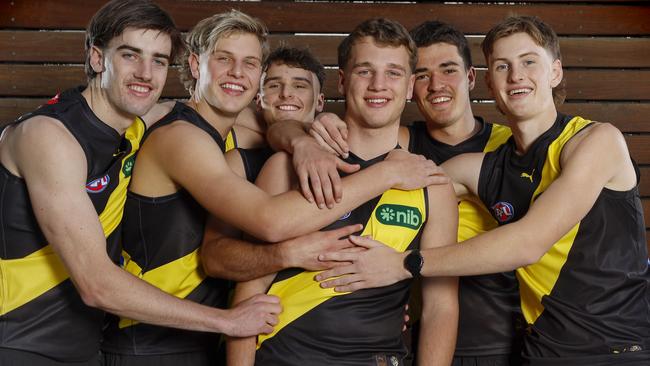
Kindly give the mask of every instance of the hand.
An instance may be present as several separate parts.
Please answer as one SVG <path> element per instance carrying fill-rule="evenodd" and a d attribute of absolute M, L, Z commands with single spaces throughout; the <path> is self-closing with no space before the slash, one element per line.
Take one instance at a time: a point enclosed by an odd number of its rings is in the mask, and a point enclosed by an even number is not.
<path fill-rule="evenodd" d="M 340 157 L 347 158 L 349 154 L 349 147 L 346 140 L 348 135 L 347 124 L 335 114 L 331 113 L 319 113 L 310 127 L 309 134 L 316 139 L 317 142 L 326 149 L 335 153 Z"/>
<path fill-rule="evenodd" d="M 338 170 L 348 173 L 352 173 L 360 169 L 360 165 L 346 163 L 332 154 L 324 150 L 315 140 L 310 137 L 304 137 L 297 143 L 294 146 L 293 160 L 294 168 L 298 176 L 301 190 L 306 199 L 311 202 L 315 201 L 319 208 L 329 207 L 332 208 L 335 202 L 340 202 L 342 195 L 342 186 Z"/>
<path fill-rule="evenodd" d="M 279 298 L 262 294 L 258 294 L 238 304 L 234 307 L 228 310 L 227 320 L 229 324 L 224 332 L 227 336 L 242 337 L 255 336 L 262 333 L 267 335 L 273 331 L 273 326 L 278 323 L 278 315 L 282 310 Z"/>
<path fill-rule="evenodd" d="M 356 246 L 348 240 L 348 236 L 363 229 L 363 225 L 357 224 L 343 227 L 335 230 L 323 231 L 319 231 L 292 239 L 281 243 L 281 252 L 283 257 L 287 259 L 282 261 L 287 268 L 303 268 L 309 271 L 318 271 L 332 268 L 338 265 L 346 264 L 342 262 L 322 261 L 318 259 L 319 255 L 329 252 L 333 252 Z"/>
<path fill-rule="evenodd" d="M 449 183 L 450 179 L 445 173 L 443 169 L 438 166 L 432 161 L 427 159 L 420 155 L 412 154 L 404 150 L 396 149 L 389 153 L 384 162 L 394 164 L 395 176 L 398 180 L 393 186 L 393 188 L 405 190 L 419 189 L 430 185 L 443 184 Z"/>
<path fill-rule="evenodd" d="M 400 253 L 382 243 L 368 237 L 350 236 L 349 240 L 358 246 L 367 249 L 362 251 L 342 251 L 320 255 L 318 260 L 327 261 L 351 262 L 351 264 L 336 267 L 322 272 L 316 276 L 315 280 L 321 282 L 321 287 L 326 288 L 334 287 L 336 292 L 349 292 L 361 289 L 387 286 L 411 277 L 410 273 L 403 267 L 404 253 Z"/>

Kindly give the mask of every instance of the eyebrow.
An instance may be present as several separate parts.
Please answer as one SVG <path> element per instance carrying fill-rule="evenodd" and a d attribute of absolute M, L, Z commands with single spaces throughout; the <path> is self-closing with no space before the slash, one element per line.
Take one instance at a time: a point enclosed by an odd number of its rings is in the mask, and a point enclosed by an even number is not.
<path fill-rule="evenodd" d="M 373 65 L 369 62 L 361 62 L 363 63 L 358 63 L 353 65 L 352 69 L 359 67 L 372 67 Z M 406 69 L 404 66 L 397 64 L 393 63 L 389 63 L 388 66 L 390 68 L 394 68 L 406 71 Z"/>
<path fill-rule="evenodd" d="M 516 58 L 521 58 L 532 55 L 534 56 L 538 56 L 540 55 L 536 52 L 532 51 L 517 55 Z M 492 60 L 492 62 L 499 61 L 508 61 L 508 59 L 506 58 L 496 58 Z"/>
<path fill-rule="evenodd" d="M 310 78 L 300 77 L 292 77 L 291 80 L 294 81 L 302 81 L 307 83 L 311 85 L 313 84 L 312 80 L 308 79 Z M 269 78 L 265 78 L 264 83 L 265 86 L 268 82 L 279 80 L 281 80 L 281 77 L 271 77 Z"/>
<path fill-rule="evenodd" d="M 117 46 L 117 50 L 129 50 L 139 54 L 143 54 L 143 50 L 139 48 L 128 45 L 125 44 L 118 47 Z M 168 60 L 170 60 L 171 56 L 166 54 L 160 53 L 154 53 L 154 57 L 160 58 L 164 58 Z"/>
<path fill-rule="evenodd" d="M 229 51 L 220 49 L 216 49 L 212 52 L 213 54 L 218 53 L 223 53 L 232 56 L 235 54 Z M 246 59 L 253 59 L 261 62 L 261 60 L 259 57 L 255 56 L 247 56 L 243 58 Z"/>

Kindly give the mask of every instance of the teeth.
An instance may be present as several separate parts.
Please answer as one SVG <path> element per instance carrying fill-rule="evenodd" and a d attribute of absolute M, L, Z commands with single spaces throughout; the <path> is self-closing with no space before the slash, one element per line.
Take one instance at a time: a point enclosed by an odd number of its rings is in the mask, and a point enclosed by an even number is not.
<path fill-rule="evenodd" d="M 451 100 L 451 98 L 449 97 L 437 97 L 432 100 L 432 103 L 441 103 L 446 102 Z"/>
<path fill-rule="evenodd" d="M 526 88 L 520 88 L 522 89 L 517 89 L 509 91 L 508 94 L 509 95 L 522 94 L 526 94 L 530 92 L 530 89 Z"/>
<path fill-rule="evenodd" d="M 220 86 L 225 89 L 229 89 L 243 92 L 244 90 L 244 88 L 240 85 L 228 83 L 225 83 Z"/>
<path fill-rule="evenodd" d="M 130 84 L 129 88 L 137 92 L 145 93 L 149 91 L 149 88 L 143 86 L 131 85 Z"/>
<path fill-rule="evenodd" d="M 277 107 L 277 108 L 283 111 L 297 111 L 299 108 L 297 106 L 291 105 L 281 105 Z"/>
<path fill-rule="evenodd" d="M 388 100 L 384 98 L 374 98 L 372 99 L 366 99 L 368 103 L 377 104 L 386 103 Z"/>

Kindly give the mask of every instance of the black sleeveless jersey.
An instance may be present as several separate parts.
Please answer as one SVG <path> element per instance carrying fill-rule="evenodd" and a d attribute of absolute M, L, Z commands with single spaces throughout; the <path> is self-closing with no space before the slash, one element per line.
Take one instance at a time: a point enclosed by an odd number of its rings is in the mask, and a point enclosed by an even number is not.
<path fill-rule="evenodd" d="M 299 269 L 287 269 L 278 273 L 267 293 L 280 297 L 283 309 L 279 317 L 279 323 L 272 334 L 259 336 L 256 357 L 256 365 L 314 366 L 325 365 L 368 365 L 381 359 L 400 364 L 406 353 L 402 338 L 404 307 L 408 299 L 410 279 L 386 287 L 362 290 L 351 293 L 337 293 L 330 289 L 323 289 L 313 278 L 316 273 Z M 404 191 L 391 189 L 350 212 L 322 230 L 330 230 L 356 223 L 364 223 L 363 235 L 368 235 L 400 251 L 418 248 L 422 228 L 428 216 L 428 205 L 426 189 Z M 346 162 L 359 164 L 364 168 L 384 159 L 385 155 L 365 162 L 351 153 Z"/>
<path fill-rule="evenodd" d="M 475 356 L 505 354 L 509 354 L 514 343 L 520 341 L 523 321 L 519 304 L 518 286 L 514 271 L 510 272 L 477 276 L 465 276 L 459 278 L 459 327 L 455 353 L 456 356 Z M 422 155 L 438 164 L 463 153 L 487 152 L 492 151 L 505 142 L 511 135 L 510 129 L 505 126 L 485 123 L 480 117 L 475 117 L 482 126 L 479 132 L 468 139 L 456 145 L 449 145 L 434 139 L 429 135 L 425 122 L 416 122 L 409 127 L 409 151 Z M 496 227 L 497 224 L 485 207 L 473 201 L 462 200 L 459 206 L 459 224 L 458 241 L 461 242 Z"/>
<path fill-rule="evenodd" d="M 557 242 L 537 263 L 517 269 L 523 313 L 529 326 L 523 354 L 533 362 L 543 360 L 543 365 L 596 365 L 645 360 L 647 365 L 650 356 L 646 351 L 650 345 L 650 275 L 648 265 L 643 213 L 637 186 L 629 191 L 615 191 L 604 188 L 587 215 Z M 559 114 L 554 125 L 537 139 L 525 155 L 517 155 L 513 139 L 485 157 L 482 165 L 479 182 L 479 196 L 501 226 L 522 218 L 534 202 L 561 173 L 560 156 L 564 145 L 576 134 L 592 123 L 579 117 L 570 117 Z"/>
<path fill-rule="evenodd" d="M 96 356 L 99 350 L 104 312 L 85 305 L 73 285 L 61 260 L 47 242 L 35 218 L 24 180 L 12 174 L 0 164 L 0 224 L 2 247 L 0 266 L 2 281 L 0 295 L 0 347 L 33 352 L 64 362 L 83 361 Z M 35 111 L 19 118 L 15 123 L 40 115 L 56 118 L 70 131 L 82 148 L 87 162 L 87 177 L 86 190 L 97 212 L 107 240 L 107 252 L 116 263 L 119 258 L 119 237 L 127 188 L 137 150 L 146 127 L 143 121 L 138 118 L 123 136 L 97 118 L 80 93 L 84 88 L 81 87 L 61 93 Z"/>
<path fill-rule="evenodd" d="M 239 148 L 238 150 L 243 163 L 246 176 L 246 179 L 250 182 L 254 183 L 263 167 L 265 163 L 270 157 L 274 152 L 271 148 L 267 147 L 257 148 L 247 149 Z"/>
<path fill-rule="evenodd" d="M 199 256 L 207 212 L 187 191 L 181 190 L 170 195 L 159 197 L 145 197 L 129 191 L 126 203 L 123 236 L 123 266 L 127 271 L 170 294 L 206 305 L 224 308 L 226 304 L 228 288 L 228 281 L 207 277 L 203 271 Z M 217 345 L 219 336 L 215 334 L 182 330 L 141 323 L 131 319 L 114 317 L 106 330 L 102 349 L 111 353 L 135 355 L 152 355 L 201 351 Z M 224 141 L 216 129 L 206 121 L 193 109 L 181 103 L 177 103 L 171 112 L 154 125 L 148 132 L 145 138 L 155 129 L 178 120 L 189 122 L 209 134 L 224 152 L 225 148 Z"/>

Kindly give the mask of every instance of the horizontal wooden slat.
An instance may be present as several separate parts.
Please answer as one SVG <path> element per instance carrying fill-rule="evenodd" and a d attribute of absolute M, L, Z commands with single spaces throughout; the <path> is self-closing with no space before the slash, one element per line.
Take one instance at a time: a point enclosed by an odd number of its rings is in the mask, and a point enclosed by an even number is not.
<path fill-rule="evenodd" d="M 640 169 L 641 179 L 639 189 L 641 197 L 650 198 L 650 167 L 646 166 L 642 167 L 640 167 Z M 646 215 L 646 222 L 650 222 L 650 217 Z"/>
<path fill-rule="evenodd" d="M 648 225 L 650 222 L 649 217 L 650 219 L 650 199 L 642 199 L 642 203 L 644 208 L 644 217 L 646 224 L 646 228 L 650 228 L 650 225 Z"/>
<path fill-rule="evenodd" d="M 45 32 L 20 30 L 16 31 L 5 30 L 0 32 L 0 61 L 21 62 L 39 62 L 84 63 L 84 41 L 85 33 L 81 31 L 63 32 L 57 31 Z M 618 38 L 610 37 L 588 38 L 584 37 L 572 38 L 564 37 L 560 39 L 563 56 L 563 66 L 568 67 L 603 67 L 631 68 L 650 67 L 650 38 Z M 309 47 L 324 65 L 337 65 L 337 48 L 344 36 L 301 35 L 275 34 L 270 37 L 271 46 L 275 47 L 282 43 L 297 47 Z M 473 61 L 476 66 L 485 66 L 485 61 L 479 46 L 484 37 L 468 37 Z"/>
<path fill-rule="evenodd" d="M 565 70 L 565 76 L 568 80 L 567 93 L 567 100 L 650 100 L 650 70 Z M 82 65 L 22 65 L 0 64 L 0 96 L 46 96 L 54 94 L 59 91 L 85 82 L 85 76 Z M 179 80 L 177 69 L 171 69 L 164 92 L 165 97 L 185 97 L 186 93 Z M 325 83 L 324 92 L 327 98 L 340 98 L 337 88 L 337 70 L 329 69 L 327 73 L 327 79 Z M 484 71 L 479 71 L 476 86 L 470 97 L 476 99 L 490 99 L 490 95 L 484 83 Z M 47 83 L 42 82 L 47 79 Z"/>
<path fill-rule="evenodd" d="M 236 8 L 262 19 L 273 32 L 348 32 L 363 20 L 373 17 L 388 17 L 401 22 L 408 28 L 429 19 L 440 19 L 456 25 L 466 33 L 483 34 L 508 14 L 537 15 L 551 24 L 559 34 L 619 35 L 624 34 L 637 35 L 650 34 L 650 7 L 638 5 L 532 4 L 528 5 L 480 4 L 462 4 L 422 3 L 416 4 L 322 3 L 297 3 L 290 1 L 241 2 L 224 1 L 187 1 L 159 0 L 159 4 L 171 14 L 180 28 L 186 30 L 208 15 Z M 0 3 L 0 27 L 7 28 L 56 29 L 84 29 L 89 19 L 104 2 L 103 0 L 67 0 L 64 7 L 59 0 L 41 0 L 37 1 L 5 1 Z"/>

